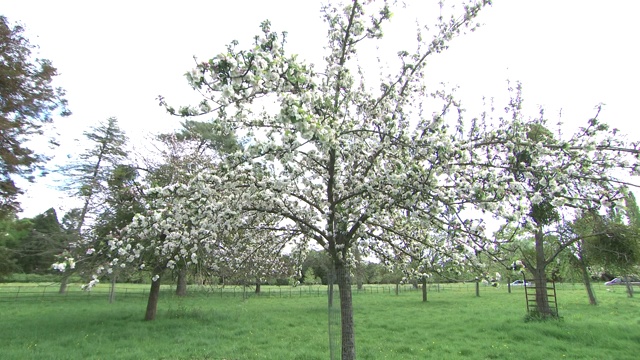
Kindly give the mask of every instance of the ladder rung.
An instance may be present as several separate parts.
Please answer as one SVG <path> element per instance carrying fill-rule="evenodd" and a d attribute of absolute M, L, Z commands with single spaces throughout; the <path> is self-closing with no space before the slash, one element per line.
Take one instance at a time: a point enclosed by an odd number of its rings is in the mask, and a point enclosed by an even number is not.
<path fill-rule="evenodd" d="M 524 288 L 526 289 L 524 290 L 535 290 L 539 288 L 540 289 L 542 289 L 542 287 L 529 286 Z M 555 290 L 555 288 L 553 287 L 544 287 L 548 290 Z"/>

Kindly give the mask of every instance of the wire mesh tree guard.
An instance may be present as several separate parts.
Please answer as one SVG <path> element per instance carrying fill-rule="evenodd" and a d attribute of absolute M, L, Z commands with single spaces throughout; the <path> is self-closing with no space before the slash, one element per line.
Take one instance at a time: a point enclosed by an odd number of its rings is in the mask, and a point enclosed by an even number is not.
<path fill-rule="evenodd" d="M 336 282 L 336 271 L 334 266 L 332 266 L 327 276 L 328 292 L 327 290 L 328 302 L 328 329 L 329 339 L 330 359 L 332 360 L 341 358 L 341 311 L 339 288 Z"/>

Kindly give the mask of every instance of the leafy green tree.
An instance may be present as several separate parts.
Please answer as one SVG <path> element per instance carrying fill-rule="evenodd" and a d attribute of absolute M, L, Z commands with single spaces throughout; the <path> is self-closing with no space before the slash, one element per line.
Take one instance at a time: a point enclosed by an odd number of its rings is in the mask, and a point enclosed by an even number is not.
<path fill-rule="evenodd" d="M 639 268 L 640 260 L 640 228 L 636 226 L 637 222 L 638 207 L 632 194 L 628 192 L 625 196 L 625 204 L 624 211 L 611 211 L 604 217 L 593 215 L 593 235 L 584 242 L 583 247 L 591 262 L 602 267 L 608 271 L 622 275 L 626 282 L 628 295 L 633 297 L 633 289 L 629 281 L 629 275 Z"/>
<path fill-rule="evenodd" d="M 20 244 L 15 249 L 17 253 L 17 264 L 23 273 L 28 273 L 43 274 L 49 272 L 57 254 L 61 253 L 68 243 L 68 237 L 63 231 L 58 220 L 56 211 L 52 208 L 30 220 L 32 225 L 30 231 L 20 240 Z"/>
<path fill-rule="evenodd" d="M 139 178 L 138 171 L 135 167 L 128 165 L 117 165 L 111 172 L 107 181 L 106 193 L 104 199 L 103 210 L 97 216 L 95 223 L 92 228 L 93 235 L 98 239 L 104 239 L 112 234 L 117 233 L 129 224 L 135 214 L 143 211 L 142 197 L 144 196 L 142 187 L 138 182 Z"/>
<path fill-rule="evenodd" d="M 571 248 L 571 256 L 570 261 L 576 265 L 579 268 L 585 288 L 587 292 L 590 304 L 594 306 L 598 304 L 591 282 L 591 275 L 589 271 L 590 266 L 593 265 L 590 257 L 588 253 L 588 242 L 590 241 L 589 236 L 595 233 L 597 228 L 600 227 L 597 224 L 602 222 L 599 215 L 592 211 L 588 212 L 583 212 L 571 225 L 571 230 L 575 232 L 577 236 L 581 237 L 580 241 L 575 242 Z"/>
<path fill-rule="evenodd" d="M 13 252 L 4 244 L 4 240 L 5 239 L 0 239 L 0 281 L 6 276 L 13 273 L 18 269 L 15 258 L 14 259 Z M 0 236 L 1 238 L 4 236 Z"/>
<path fill-rule="evenodd" d="M 303 280 L 302 283 L 306 285 L 315 285 L 320 283 L 321 281 L 319 277 L 315 274 L 312 267 L 309 267 L 304 274 Z"/>
<path fill-rule="evenodd" d="M 329 278 L 329 274 L 331 271 L 331 267 L 332 265 L 330 257 L 327 256 L 325 252 L 322 251 L 310 250 L 307 254 L 302 264 L 301 269 L 303 274 L 307 272 L 310 268 L 313 271 L 314 275 L 320 279 L 321 283 L 327 285 Z"/>
<path fill-rule="evenodd" d="M 0 279 L 5 276 L 15 272 L 20 272 L 21 270 L 18 264 L 19 253 L 18 249 L 23 239 L 27 237 L 30 233 L 33 225 L 29 219 L 18 219 L 14 216 L 7 216 L 0 220 Z"/>
<path fill-rule="evenodd" d="M 64 98 L 65 92 L 60 88 L 54 88 L 51 83 L 58 74 L 56 69 L 48 59 L 32 59 L 32 51 L 35 47 L 24 35 L 24 27 L 18 24 L 11 24 L 6 17 L 0 15 L 0 134 L 0 205 L 0 217 L 16 212 L 20 209 L 16 197 L 23 191 L 14 184 L 13 176 L 21 176 L 33 182 L 33 173 L 38 169 L 42 170 L 43 164 L 50 158 L 46 155 L 39 153 L 27 146 L 26 142 L 45 134 L 45 125 L 51 123 L 56 112 L 62 117 L 70 114 L 67 108 L 67 102 Z M 52 137 L 49 141 L 52 146 L 57 145 Z"/>
<path fill-rule="evenodd" d="M 379 263 L 373 262 L 365 262 L 364 265 L 365 282 L 368 284 L 380 284 L 385 283 L 383 279 L 385 274 L 388 273 L 388 269 Z"/>
<path fill-rule="evenodd" d="M 625 213 L 628 219 L 628 224 L 633 227 L 640 229 L 640 208 L 639 208 L 633 192 L 627 191 L 625 198 L 625 208 L 624 206 Z"/>
<path fill-rule="evenodd" d="M 640 257 L 640 245 L 638 241 L 640 232 L 634 217 L 639 213 L 633 195 L 630 191 L 625 196 L 625 207 L 609 208 L 606 216 L 594 211 L 583 211 L 579 217 L 571 223 L 570 229 L 579 240 L 574 243 L 571 249 L 570 261 L 579 269 L 589 297 L 590 304 L 597 305 L 597 300 L 591 284 L 591 277 L 590 268 L 600 268 L 606 271 L 621 274 L 627 274 L 633 271 Z M 632 287 L 627 283 L 629 296 L 633 295 Z"/>

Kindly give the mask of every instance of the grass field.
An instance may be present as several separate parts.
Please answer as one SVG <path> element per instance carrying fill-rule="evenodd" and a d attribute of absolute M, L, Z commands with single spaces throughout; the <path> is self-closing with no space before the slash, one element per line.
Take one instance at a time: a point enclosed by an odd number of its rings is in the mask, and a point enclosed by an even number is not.
<path fill-rule="evenodd" d="M 50 294 L 24 298 L 0 297 L 0 359 L 328 359 L 329 355 L 326 299 L 318 287 L 290 296 L 277 296 L 278 291 L 269 288 L 271 296 L 239 296 L 241 289 L 233 293 L 195 292 L 185 298 L 174 297 L 168 289 L 161 294 L 157 320 L 152 322 L 142 321 L 146 304 L 145 296 L 132 296 L 136 287 L 131 288 L 130 296 L 124 298 L 121 288 L 116 303 L 110 304 L 97 292 L 90 296 L 66 297 Z M 524 290 L 516 288 L 510 295 L 505 288 L 482 288 L 481 297 L 476 297 L 473 286 L 448 285 L 439 292 L 430 291 L 428 303 L 421 303 L 421 292 L 405 291 L 397 295 L 384 290 L 354 293 L 357 356 L 361 359 L 640 359 L 640 297 L 628 298 L 622 286 L 607 292 L 603 286 L 596 288 L 600 306 L 590 307 L 581 286 L 560 286 L 558 292 L 561 321 L 525 322 Z M 0 286 L 0 295 L 15 294 L 15 283 L 14 287 Z"/>

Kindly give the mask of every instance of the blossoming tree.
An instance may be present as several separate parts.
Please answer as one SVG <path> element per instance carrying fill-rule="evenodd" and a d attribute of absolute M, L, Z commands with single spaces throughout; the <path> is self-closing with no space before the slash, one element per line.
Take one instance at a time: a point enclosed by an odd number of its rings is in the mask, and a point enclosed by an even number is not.
<path fill-rule="evenodd" d="M 210 189 L 226 198 L 226 210 L 247 215 L 272 214 L 284 218 L 284 222 L 324 248 L 332 258 L 340 291 L 343 359 L 355 359 L 355 342 L 349 267 L 353 259 L 353 249 L 358 248 L 363 256 L 370 254 L 369 249 L 394 243 L 400 238 L 420 242 L 413 234 L 416 226 L 448 227 L 452 219 L 442 215 L 446 212 L 461 212 L 467 203 L 473 203 L 488 176 L 488 171 L 471 171 L 469 163 L 484 162 L 487 157 L 474 149 L 472 142 L 458 140 L 463 134 L 450 128 L 445 120 L 458 105 L 454 98 L 445 92 L 427 92 L 423 79 L 427 58 L 446 49 L 448 41 L 466 29 L 474 28 L 473 20 L 487 1 L 465 6 L 461 15 L 448 19 L 441 18 L 434 37 L 419 36 L 419 44 L 413 52 L 399 52 L 400 69 L 371 87 L 366 75 L 356 64 L 357 50 L 361 43 L 382 37 L 382 24 L 392 15 L 386 3 L 375 10 L 369 10 L 358 0 L 343 7 L 326 6 L 323 11 L 329 30 L 325 70 L 319 72 L 283 51 L 284 39 L 271 30 L 268 22 L 262 23 L 262 34 L 257 36 L 253 47 L 240 49 L 235 41 L 221 54 L 198 64 L 187 76 L 193 88 L 205 96 L 198 105 L 174 109 L 161 100 L 170 113 L 187 116 L 215 113 L 223 127 L 241 129 L 251 140 L 242 151 L 226 159 L 226 164 L 216 169 L 223 180 L 209 182 Z M 257 163 L 270 170 L 260 178 L 250 176 L 246 170 Z M 276 111 L 255 111 L 261 101 L 275 100 L 279 106 Z M 482 230 L 476 222 L 468 221 L 463 231 L 475 234 Z M 426 99 L 438 104 L 437 110 L 425 116 Z M 405 223 L 406 211 L 412 211 L 413 220 Z M 485 200 L 490 200 L 491 194 L 485 193 Z"/>
<path fill-rule="evenodd" d="M 147 174 L 146 181 L 153 187 L 161 187 L 173 184 L 186 184 L 197 174 L 204 169 L 217 166 L 220 158 L 240 147 L 234 134 L 218 129 L 214 134 L 210 129 L 217 127 L 210 122 L 188 121 L 182 123 L 182 128 L 177 132 L 165 134 L 161 134 L 156 137 L 157 142 L 155 146 L 156 153 L 143 160 Z M 196 269 L 189 269 L 183 266 L 178 266 L 173 270 L 177 278 L 176 295 L 185 297 L 187 290 L 187 280 L 188 270 L 198 270 Z"/>
<path fill-rule="evenodd" d="M 482 202 L 482 207 L 506 221 L 501 238 L 510 239 L 504 234 L 510 230 L 514 234 L 525 231 L 533 236 L 534 254 L 532 258 L 524 257 L 526 269 L 533 274 L 535 284 L 537 312 L 542 317 L 554 316 L 547 297 L 547 266 L 553 262 L 560 253 L 585 237 L 567 235 L 561 228 L 580 215 L 580 210 L 595 211 L 623 204 L 625 186 L 635 186 L 631 177 L 640 174 L 639 143 L 627 141 L 618 131 L 599 121 L 600 105 L 595 116 L 573 134 L 566 136 L 560 130 L 558 134 L 551 132 L 543 110 L 538 118 L 528 118 L 522 113 L 523 103 L 521 88 L 519 84 L 513 91 L 511 102 L 505 109 L 507 117 L 500 117 L 492 130 L 482 133 L 486 144 L 491 144 L 494 149 L 491 166 L 498 170 L 496 175 L 508 178 L 508 187 L 498 190 L 505 193 L 500 202 Z"/>
<path fill-rule="evenodd" d="M 394 220 L 394 226 L 389 228 L 384 238 L 374 233 L 368 234 L 368 239 L 363 241 L 368 250 L 385 265 L 401 272 L 404 276 L 403 281 L 412 281 L 417 287 L 417 280 L 422 283 L 423 302 L 427 302 L 427 279 L 435 275 L 446 277 L 453 275 L 457 277 L 463 273 L 478 275 L 482 274 L 484 269 L 477 256 L 471 242 L 467 241 L 466 234 L 459 229 L 454 218 L 448 219 L 449 223 L 443 223 L 438 226 L 430 226 L 420 217 L 407 213 L 405 217 L 399 217 Z M 376 241 L 367 241 L 372 238 Z M 403 227 L 403 231 L 397 231 Z M 445 209 L 445 213 L 450 210 Z"/>
<path fill-rule="evenodd" d="M 159 188 L 150 189 L 147 194 L 146 210 L 134 217 L 132 223 L 123 230 L 122 234 L 109 240 L 109 261 L 97 268 L 96 277 L 117 267 L 124 268 L 134 268 L 151 271 L 153 275 L 151 288 L 145 317 L 146 321 L 155 319 L 161 278 L 168 269 L 203 267 L 208 269 L 242 265 L 249 258 L 266 246 L 282 248 L 280 244 L 295 240 L 298 232 L 288 230 L 287 226 L 269 226 L 278 222 L 269 214 L 257 214 L 253 216 L 239 213 L 226 206 L 225 201 L 238 201 L 229 196 L 222 201 L 219 194 L 211 191 L 211 184 L 222 180 L 217 177 L 203 172 L 187 183 L 174 184 Z"/>

